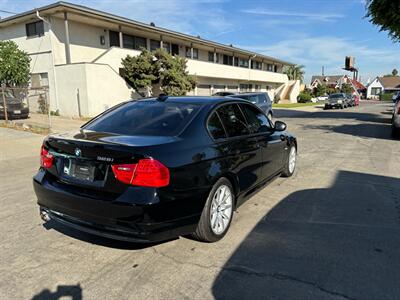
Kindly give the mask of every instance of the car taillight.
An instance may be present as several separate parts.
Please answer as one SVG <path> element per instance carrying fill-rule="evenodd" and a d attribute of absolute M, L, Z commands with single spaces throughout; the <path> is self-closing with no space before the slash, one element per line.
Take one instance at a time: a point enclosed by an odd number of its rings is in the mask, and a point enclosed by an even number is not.
<path fill-rule="evenodd" d="M 41 148 L 40 163 L 43 168 L 49 169 L 48 168 L 52 167 L 54 158 L 55 157 L 51 154 L 49 152 L 44 146 L 43 144 Z"/>
<path fill-rule="evenodd" d="M 126 164 L 112 165 L 112 169 L 116 179 L 126 184 L 129 184 L 137 186 L 152 187 L 163 187 L 168 185 L 170 179 L 169 172 L 168 168 L 158 161 L 153 159 L 142 159 L 136 164 Z"/>

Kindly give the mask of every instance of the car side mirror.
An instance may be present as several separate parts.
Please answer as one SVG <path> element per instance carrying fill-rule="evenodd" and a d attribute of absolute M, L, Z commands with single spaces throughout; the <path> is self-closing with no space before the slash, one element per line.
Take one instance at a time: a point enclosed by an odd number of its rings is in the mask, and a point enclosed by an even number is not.
<path fill-rule="evenodd" d="M 274 127 L 276 131 L 285 131 L 287 127 L 286 123 L 285 123 L 281 121 L 275 121 Z"/>

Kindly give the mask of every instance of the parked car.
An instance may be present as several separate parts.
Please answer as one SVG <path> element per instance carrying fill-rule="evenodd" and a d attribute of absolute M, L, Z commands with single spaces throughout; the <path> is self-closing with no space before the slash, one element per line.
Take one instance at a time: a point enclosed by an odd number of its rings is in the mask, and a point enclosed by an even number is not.
<path fill-rule="evenodd" d="M 229 228 L 234 211 L 254 192 L 277 175 L 288 177 L 293 174 L 296 164 L 297 143 L 295 137 L 286 131 L 286 124 L 277 120 L 273 125 L 262 111 L 253 104 L 241 99 L 206 97 L 164 97 L 160 99 L 147 99 L 126 102 L 114 107 L 83 125 L 78 132 L 52 135 L 45 138 L 41 150 L 41 165 L 33 180 L 34 189 L 37 196 L 41 217 L 46 221 L 53 220 L 85 232 L 119 240 L 142 242 L 166 240 L 176 236 L 190 234 L 202 241 L 213 242 L 222 238 Z"/>
<path fill-rule="evenodd" d="M 396 102 L 394 106 L 393 114 L 392 119 L 392 135 L 393 137 L 397 137 L 400 136 L 400 98 L 397 98 Z"/>
<path fill-rule="evenodd" d="M 243 93 L 231 95 L 228 97 L 237 98 L 238 98 L 246 100 L 258 106 L 268 117 L 272 122 L 273 118 L 273 115 L 272 102 L 268 94 L 264 92 L 253 92 L 251 93 Z"/>
<path fill-rule="evenodd" d="M 354 96 L 351 94 L 346 94 L 347 106 L 348 107 L 352 107 L 356 105 L 355 102 Z"/>
<path fill-rule="evenodd" d="M 360 96 L 356 94 L 354 96 L 353 94 L 354 104 L 355 106 L 359 106 L 360 100 Z"/>
<path fill-rule="evenodd" d="M 394 103 L 396 103 L 397 99 L 400 98 L 400 91 L 396 92 L 395 92 L 392 97 L 393 104 Z"/>
<path fill-rule="evenodd" d="M 217 92 L 212 95 L 213 96 L 228 96 L 236 94 L 234 92 L 222 91 L 221 92 Z"/>
<path fill-rule="evenodd" d="M 345 93 L 333 93 L 335 94 L 330 94 L 328 100 L 325 104 L 324 109 L 335 108 L 340 108 L 342 109 L 348 106 L 348 99 Z"/>
<path fill-rule="evenodd" d="M 7 116 L 9 120 L 27 118 L 29 115 L 29 109 L 26 102 L 22 99 L 20 99 L 16 97 L 9 91 L 5 91 L 5 100 L 6 104 Z M 5 111 L 2 96 L 0 92 L 0 117 L 1 119 L 5 119 Z"/>

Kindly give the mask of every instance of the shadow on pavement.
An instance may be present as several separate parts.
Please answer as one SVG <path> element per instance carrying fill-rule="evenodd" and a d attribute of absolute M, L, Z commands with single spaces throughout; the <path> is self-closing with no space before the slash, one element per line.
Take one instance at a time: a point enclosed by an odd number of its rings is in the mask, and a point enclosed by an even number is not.
<path fill-rule="evenodd" d="M 395 139 L 391 135 L 391 127 L 390 123 L 386 124 L 379 124 L 364 123 L 360 124 L 356 124 L 334 125 L 303 125 L 302 128 L 306 130 L 309 129 L 314 129 L 323 130 L 327 132 L 332 132 L 361 137 L 366 138 L 389 139 Z"/>
<path fill-rule="evenodd" d="M 331 187 L 326 189 L 312 189 L 299 191 L 291 194 L 274 207 L 254 228 L 226 263 L 214 281 L 212 292 L 216 299 L 400 299 L 400 179 L 345 171 L 340 171 Z"/>
<path fill-rule="evenodd" d="M 58 284 L 56 292 L 52 292 L 48 289 L 43 290 L 39 293 L 32 297 L 32 300 L 55 300 L 62 299 L 81 300 L 82 298 L 82 289 L 79 283 L 76 285 L 59 285 Z"/>
<path fill-rule="evenodd" d="M 74 229 L 59 223 L 53 220 L 51 220 L 43 224 L 43 227 L 48 230 L 53 229 L 63 234 L 75 239 L 105 247 L 118 249 L 125 250 L 139 250 L 147 248 L 163 243 L 170 241 L 170 240 L 160 242 L 146 243 L 138 243 L 115 240 L 91 234 Z"/>

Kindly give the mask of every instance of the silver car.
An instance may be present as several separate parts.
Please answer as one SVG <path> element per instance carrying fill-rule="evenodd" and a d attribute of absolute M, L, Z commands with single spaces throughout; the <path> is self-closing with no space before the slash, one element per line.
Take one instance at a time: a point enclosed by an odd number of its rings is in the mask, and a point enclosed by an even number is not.
<path fill-rule="evenodd" d="M 399 137 L 400 135 L 400 98 L 398 98 L 394 106 L 394 108 L 392 120 L 392 136 L 397 137 Z"/>
<path fill-rule="evenodd" d="M 272 102 L 270 98 L 267 93 L 263 92 L 253 92 L 251 93 L 245 93 L 230 95 L 228 97 L 238 98 L 246 100 L 258 106 L 268 117 L 272 122 L 273 118 Z"/>
<path fill-rule="evenodd" d="M 333 93 L 335 94 L 330 94 L 328 100 L 325 104 L 324 109 L 335 108 L 340 108 L 342 109 L 347 107 L 351 104 L 349 104 L 349 100 L 346 94 L 344 93 Z"/>

